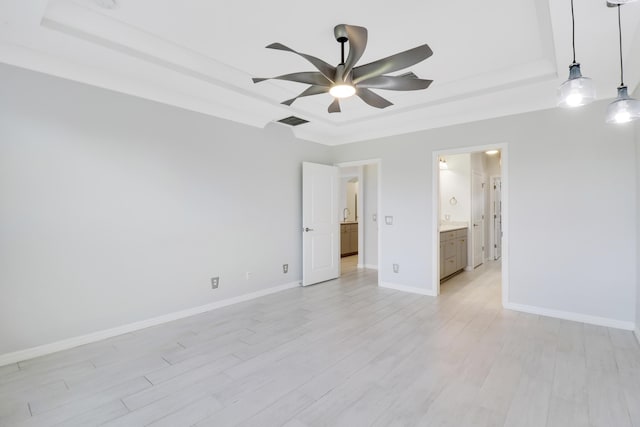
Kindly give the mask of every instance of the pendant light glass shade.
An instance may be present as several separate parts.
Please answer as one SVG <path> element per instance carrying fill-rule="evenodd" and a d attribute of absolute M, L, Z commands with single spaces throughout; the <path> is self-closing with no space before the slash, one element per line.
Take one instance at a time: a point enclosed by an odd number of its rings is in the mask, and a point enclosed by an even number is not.
<path fill-rule="evenodd" d="M 572 34 L 572 40 L 573 60 L 569 67 L 569 78 L 558 88 L 558 93 L 557 106 L 564 108 L 572 108 L 582 106 L 592 102 L 596 99 L 595 87 L 591 79 L 582 76 L 580 66 L 576 61 L 575 36 L 575 27 L 574 4 L 573 0 L 571 0 Z"/>
<path fill-rule="evenodd" d="M 617 124 L 626 123 L 640 118 L 640 101 L 629 97 L 626 86 L 622 86 L 618 88 L 618 96 L 607 108 L 606 122 Z"/>
<path fill-rule="evenodd" d="M 621 124 L 640 119 L 640 101 L 629 97 L 627 87 L 624 83 L 624 71 L 623 66 L 622 43 L 621 16 L 620 9 L 622 4 L 618 4 L 617 9 L 619 32 L 620 75 L 620 79 L 621 83 L 617 89 L 617 98 L 607 107 L 606 123 Z"/>
<path fill-rule="evenodd" d="M 570 108 L 577 107 L 588 104 L 596 99 L 595 85 L 591 79 L 581 75 L 580 64 L 571 64 L 569 77 L 558 89 L 558 95 L 557 106 L 564 108 Z"/>

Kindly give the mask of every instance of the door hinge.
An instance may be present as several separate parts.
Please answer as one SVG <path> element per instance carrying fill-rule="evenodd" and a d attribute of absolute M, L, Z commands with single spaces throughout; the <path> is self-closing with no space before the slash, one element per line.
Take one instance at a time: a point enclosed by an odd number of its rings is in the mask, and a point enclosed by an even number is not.
<path fill-rule="evenodd" d="M 485 247 L 483 245 L 482 247 L 482 251 L 485 251 Z"/>
<path fill-rule="evenodd" d="M 494 248 L 497 248 L 497 244 L 494 244 Z"/>

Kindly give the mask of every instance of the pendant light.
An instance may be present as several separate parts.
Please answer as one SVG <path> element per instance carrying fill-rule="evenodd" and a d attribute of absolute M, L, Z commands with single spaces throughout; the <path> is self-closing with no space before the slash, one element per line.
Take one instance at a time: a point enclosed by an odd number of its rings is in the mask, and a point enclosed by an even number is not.
<path fill-rule="evenodd" d="M 574 2 L 571 0 L 572 32 L 572 38 L 573 60 L 569 67 L 570 70 L 568 80 L 563 83 L 558 90 L 558 101 L 557 106 L 565 108 L 571 108 L 585 105 L 595 100 L 595 87 L 591 79 L 581 75 L 580 64 L 576 62 L 575 45 L 575 29 Z"/>
<path fill-rule="evenodd" d="M 620 9 L 621 4 L 617 4 L 619 35 L 620 69 L 620 85 L 617 89 L 618 93 L 617 98 L 607 107 L 606 123 L 626 123 L 640 118 L 640 101 L 629 97 L 627 87 L 624 82 L 622 46 L 621 15 Z"/>

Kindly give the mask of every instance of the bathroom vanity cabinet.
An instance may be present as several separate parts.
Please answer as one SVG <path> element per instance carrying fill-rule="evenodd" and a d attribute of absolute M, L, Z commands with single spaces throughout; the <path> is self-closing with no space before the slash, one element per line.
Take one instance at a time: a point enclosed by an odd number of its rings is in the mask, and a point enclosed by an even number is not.
<path fill-rule="evenodd" d="M 342 257 L 357 254 L 358 252 L 358 222 L 351 222 L 349 223 L 341 223 L 340 227 L 341 229 L 340 237 L 341 255 Z"/>
<path fill-rule="evenodd" d="M 462 228 L 454 229 L 440 232 L 440 279 L 443 280 L 464 269 L 467 265 L 468 232 L 466 227 Z"/>

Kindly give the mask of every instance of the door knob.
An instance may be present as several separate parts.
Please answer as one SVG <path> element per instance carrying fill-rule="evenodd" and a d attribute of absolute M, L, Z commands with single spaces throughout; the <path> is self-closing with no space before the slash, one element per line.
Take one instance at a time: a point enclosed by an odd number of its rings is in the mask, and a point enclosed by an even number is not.
<path fill-rule="evenodd" d="M 479 225 L 474 223 L 473 225 L 474 227 L 478 227 Z"/>
<path fill-rule="evenodd" d="M 307 227 L 303 230 L 306 232 L 315 231 L 312 229 Z"/>

